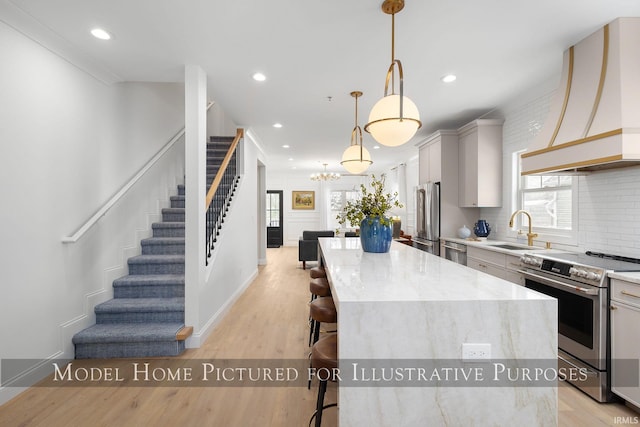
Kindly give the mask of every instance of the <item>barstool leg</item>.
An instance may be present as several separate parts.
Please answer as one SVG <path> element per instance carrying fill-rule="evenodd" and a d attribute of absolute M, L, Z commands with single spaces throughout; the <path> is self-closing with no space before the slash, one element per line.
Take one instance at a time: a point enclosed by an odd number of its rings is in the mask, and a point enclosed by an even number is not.
<path fill-rule="evenodd" d="M 315 344 L 318 340 L 319 339 L 320 327 L 321 322 L 317 321 L 315 321 L 314 336 L 313 343 Z"/>
<path fill-rule="evenodd" d="M 317 396 L 316 410 L 312 416 L 309 422 L 310 427 L 315 416 L 315 427 L 321 427 L 321 422 L 323 409 L 324 398 L 327 386 L 327 380 L 319 380 L 318 398 Z"/>
<path fill-rule="evenodd" d="M 309 341 L 308 346 L 311 346 L 315 328 L 316 323 L 317 323 L 314 319 L 310 318 L 310 326 L 309 337 Z"/>

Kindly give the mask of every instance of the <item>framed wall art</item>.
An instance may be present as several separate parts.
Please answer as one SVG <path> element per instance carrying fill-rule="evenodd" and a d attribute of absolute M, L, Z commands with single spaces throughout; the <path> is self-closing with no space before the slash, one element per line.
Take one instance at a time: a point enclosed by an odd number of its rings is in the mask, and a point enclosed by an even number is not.
<path fill-rule="evenodd" d="M 315 191 L 292 191 L 292 209 L 307 210 L 311 210 L 315 209 Z"/>

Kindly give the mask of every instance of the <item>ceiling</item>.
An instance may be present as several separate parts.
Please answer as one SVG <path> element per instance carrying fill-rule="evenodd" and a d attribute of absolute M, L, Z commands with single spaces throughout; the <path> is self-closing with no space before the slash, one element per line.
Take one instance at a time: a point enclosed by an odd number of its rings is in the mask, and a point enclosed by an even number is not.
<path fill-rule="evenodd" d="M 391 16 L 381 12 L 382 0 L 330 0 L 316 1 L 286 0 L 109 0 L 1 0 L 0 9 L 13 11 L 13 25 L 27 33 L 37 26 L 40 38 L 47 38 L 74 51 L 76 56 L 100 65 L 119 81 L 183 82 L 185 64 L 199 65 L 207 72 L 209 97 L 217 102 L 237 125 L 250 127 L 267 154 L 268 168 L 310 172 L 320 170 L 325 162 L 329 171 L 344 172 L 339 164 L 342 153 L 348 146 L 354 122 L 354 102 L 349 93 L 357 89 L 365 94 L 359 100 L 359 123 L 363 128 L 372 105 L 383 95 L 385 75 L 391 61 Z M 383 171 L 418 153 L 415 144 L 437 129 L 454 129 L 503 105 L 546 82 L 555 82 L 560 74 L 563 50 L 619 16 L 640 16 L 639 0 L 482 0 L 406 0 L 405 9 L 396 15 L 396 58 L 401 60 L 404 70 L 404 92 L 418 105 L 423 126 L 412 140 L 401 147 L 373 149 L 375 142 L 366 132 L 364 144 L 374 158 L 373 171 Z M 108 42 L 93 39 L 88 30 L 100 26 L 115 36 Z M 458 75 L 455 83 L 445 84 L 439 79 L 448 72 Z M 251 78 L 256 71 L 264 73 L 268 79 L 260 84 Z M 275 122 L 283 123 L 279 130 L 272 126 Z"/>

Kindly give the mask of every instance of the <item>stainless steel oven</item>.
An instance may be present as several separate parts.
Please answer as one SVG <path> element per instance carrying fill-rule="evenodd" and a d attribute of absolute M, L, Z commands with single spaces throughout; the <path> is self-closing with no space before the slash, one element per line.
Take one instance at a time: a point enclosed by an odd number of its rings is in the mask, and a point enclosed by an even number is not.
<path fill-rule="evenodd" d="M 602 402 L 612 400 L 612 395 L 610 391 L 608 340 L 608 281 L 604 268 L 583 265 L 572 261 L 535 255 L 524 255 L 520 259 L 526 287 L 556 298 L 558 302 L 558 362 L 559 372 L 581 372 L 573 378 L 565 377 L 563 379 L 573 384 L 595 399 Z M 578 254 L 553 254 L 557 257 L 572 257 Z"/>
<path fill-rule="evenodd" d="M 558 366 L 561 370 L 578 369 L 587 374 L 564 379 L 600 402 L 615 400 L 610 386 L 611 359 L 610 354 L 609 305 L 609 282 L 608 273 L 612 271 L 640 271 L 640 260 L 631 258 L 592 252 L 585 253 L 545 253 L 525 254 L 520 259 L 520 273 L 524 275 L 526 287 L 556 298 L 558 302 Z"/>
<path fill-rule="evenodd" d="M 606 370 L 606 365 L 607 297 L 607 288 L 602 288 L 591 286 L 586 286 L 582 283 L 569 280 L 560 281 L 550 277 L 541 272 L 523 271 L 526 287 L 556 298 L 558 302 L 558 342 L 559 348 L 573 355 L 591 366 L 600 370 Z"/>

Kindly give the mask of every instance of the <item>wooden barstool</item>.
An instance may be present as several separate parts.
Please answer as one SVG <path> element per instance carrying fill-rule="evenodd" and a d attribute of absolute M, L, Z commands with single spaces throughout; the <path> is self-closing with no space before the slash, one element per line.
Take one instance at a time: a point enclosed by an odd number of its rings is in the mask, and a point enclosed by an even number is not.
<path fill-rule="evenodd" d="M 316 298 L 321 297 L 326 297 L 331 295 L 330 285 L 328 281 L 325 276 L 324 278 L 315 278 L 311 279 L 310 284 L 310 290 L 311 296 L 309 304 L 311 304 Z M 312 342 L 313 332 L 315 328 L 316 323 L 310 313 L 309 318 L 309 325 L 310 329 L 309 336 L 309 341 L 308 345 L 311 346 Z"/>
<path fill-rule="evenodd" d="M 310 316 L 313 322 L 313 343 L 317 342 L 319 338 L 320 326 L 321 323 L 337 323 L 337 312 L 332 296 L 326 296 L 324 297 L 320 297 L 314 300 L 310 304 Z"/>
<path fill-rule="evenodd" d="M 310 290 L 312 300 L 318 297 L 327 296 L 331 295 L 331 291 L 329 283 L 326 277 L 321 277 L 317 278 L 314 278 L 310 280 L 309 288 Z"/>
<path fill-rule="evenodd" d="M 312 279 L 317 278 L 326 278 L 326 272 L 323 266 L 318 266 L 310 269 L 310 276 Z"/>
<path fill-rule="evenodd" d="M 330 404 L 325 406 L 324 401 L 327 385 L 327 381 L 337 381 L 338 375 L 337 334 L 329 334 L 316 342 L 313 346 L 310 359 L 312 368 L 314 368 L 319 381 L 318 393 L 316 409 L 309 422 L 309 427 L 315 417 L 315 427 L 321 427 L 322 413 L 324 409 L 337 406 L 337 403 Z"/>

